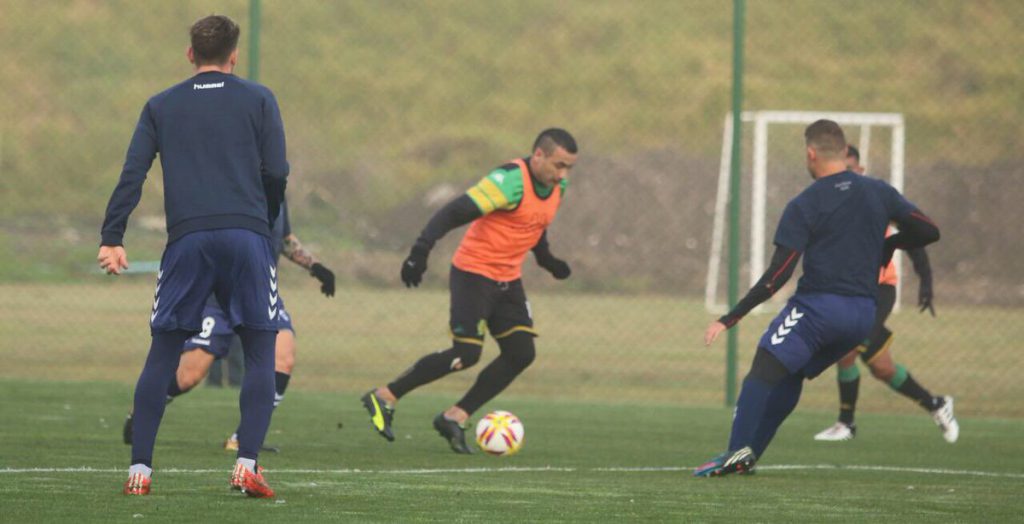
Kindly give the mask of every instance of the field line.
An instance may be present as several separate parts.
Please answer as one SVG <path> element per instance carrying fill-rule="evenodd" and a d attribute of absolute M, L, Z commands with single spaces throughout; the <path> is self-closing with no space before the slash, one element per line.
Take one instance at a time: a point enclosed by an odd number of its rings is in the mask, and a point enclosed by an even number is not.
<path fill-rule="evenodd" d="M 386 469 L 381 470 L 356 468 L 350 469 L 267 469 L 274 475 L 284 474 L 358 475 L 363 474 L 386 475 L 432 475 L 437 474 L 547 472 L 605 472 L 628 473 L 663 472 L 691 472 L 693 467 L 666 466 L 666 467 L 498 467 L 452 468 Z M 1024 479 L 1024 473 L 997 472 L 935 468 L 921 468 L 871 465 L 789 464 L 757 466 L 762 470 L 788 470 L 792 471 L 811 470 L 840 470 L 963 476 L 991 477 L 1000 478 Z M 67 468 L 9 468 L 0 468 L 0 474 L 57 473 L 124 473 L 127 468 L 93 468 L 89 467 Z M 222 474 L 230 468 L 210 469 L 193 469 L 168 468 L 159 470 L 159 474 Z"/>

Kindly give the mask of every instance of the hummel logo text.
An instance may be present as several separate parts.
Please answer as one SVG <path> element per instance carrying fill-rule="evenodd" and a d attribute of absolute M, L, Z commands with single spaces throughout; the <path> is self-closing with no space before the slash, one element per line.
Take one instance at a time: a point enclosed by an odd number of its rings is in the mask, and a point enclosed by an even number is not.
<path fill-rule="evenodd" d="M 225 83 L 223 82 L 216 83 L 196 84 L 193 84 L 193 90 L 215 89 L 224 87 Z"/>

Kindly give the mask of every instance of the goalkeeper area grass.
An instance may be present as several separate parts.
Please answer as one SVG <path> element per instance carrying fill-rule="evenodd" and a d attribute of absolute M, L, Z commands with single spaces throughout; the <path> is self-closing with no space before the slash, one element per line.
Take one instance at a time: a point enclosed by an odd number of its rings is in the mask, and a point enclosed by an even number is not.
<path fill-rule="evenodd" d="M 955 445 L 946 444 L 927 414 L 860 414 L 858 438 L 844 443 L 813 442 L 812 435 L 834 421 L 832 411 L 798 409 L 784 425 L 753 476 L 700 479 L 691 477 L 691 469 L 725 448 L 731 415 L 730 409 L 659 403 L 574 402 L 505 395 L 492 402 L 473 421 L 490 409 L 509 409 L 523 420 L 527 432 L 523 451 L 511 457 L 456 456 L 430 426 L 432 417 L 455 399 L 427 388 L 402 400 L 395 419 L 396 442 L 388 443 L 372 430 L 355 392 L 290 391 L 275 415 L 266 443 L 280 447 L 280 453 L 263 453 L 260 462 L 278 498 L 255 501 L 228 489 L 228 479 L 235 456 L 221 447 L 238 422 L 237 390 L 200 387 L 169 405 L 157 440 L 153 492 L 149 497 L 125 497 L 121 493 L 131 452 L 121 441 L 121 426 L 131 400 L 131 386 L 114 382 L 60 382 L 1 379 L 0 521 L 18 522 L 211 521 L 475 522 L 495 519 L 532 522 L 715 521 L 819 522 L 823 521 L 992 522 L 1017 520 L 1024 509 L 1024 460 L 1021 453 L 1022 420 L 960 417 L 961 438 Z"/>

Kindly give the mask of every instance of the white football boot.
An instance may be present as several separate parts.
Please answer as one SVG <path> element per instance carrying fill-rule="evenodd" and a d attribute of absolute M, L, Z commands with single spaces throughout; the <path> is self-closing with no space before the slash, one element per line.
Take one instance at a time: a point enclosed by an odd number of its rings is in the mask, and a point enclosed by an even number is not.
<path fill-rule="evenodd" d="M 822 431 L 814 436 L 814 440 L 819 441 L 842 441 L 851 440 L 855 437 L 856 429 L 856 425 L 848 425 L 842 422 L 836 422 L 836 423 Z"/>
<path fill-rule="evenodd" d="M 959 432 L 959 425 L 954 416 L 954 398 L 948 395 L 943 397 L 944 402 L 941 407 L 931 412 L 933 419 L 943 433 L 943 438 L 949 443 L 954 443 L 958 440 Z"/>

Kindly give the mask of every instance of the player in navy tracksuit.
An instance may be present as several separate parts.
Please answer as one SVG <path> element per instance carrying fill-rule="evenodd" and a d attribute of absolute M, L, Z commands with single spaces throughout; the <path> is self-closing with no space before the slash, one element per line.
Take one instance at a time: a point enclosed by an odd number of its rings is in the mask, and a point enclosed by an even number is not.
<path fill-rule="evenodd" d="M 278 318 L 276 269 L 270 241 L 271 221 L 278 213 L 288 172 L 284 131 L 277 102 L 269 89 L 231 74 L 236 63 L 239 27 L 227 17 L 210 15 L 193 24 L 188 58 L 195 66 L 195 76 L 152 97 L 144 106 L 129 147 L 122 172 L 107 208 L 98 260 L 101 268 L 115 275 L 128 266 L 122 242 L 128 218 L 140 199 L 143 182 L 158 152 L 163 172 L 168 239 L 159 270 L 151 316 L 152 345 L 135 389 L 132 462 L 123 493 L 141 496 L 150 492 L 153 448 L 170 381 L 174 379 L 183 343 L 202 328 L 202 311 L 207 298 L 213 294 L 244 346 L 246 373 L 240 397 L 241 439 L 233 478 L 239 478 L 238 487 L 254 497 L 274 496 L 255 463 L 270 421 L 274 397 L 274 349 Z"/>
<path fill-rule="evenodd" d="M 938 227 L 887 183 L 848 171 L 844 162 L 847 146 L 842 129 L 835 122 L 820 119 L 805 129 L 807 165 L 814 182 L 786 205 L 774 238 L 776 249 L 770 267 L 734 309 L 706 328 L 705 343 L 710 345 L 721 333 L 738 322 L 749 311 L 778 291 L 791 275 L 798 260 L 804 255 L 803 272 L 796 291 L 760 339 L 750 371 L 744 380 L 733 421 L 728 450 L 696 469 L 695 476 L 712 476 L 749 472 L 767 447 L 782 422 L 797 405 L 804 380 L 817 376 L 865 339 L 874 323 L 879 269 L 889 262 L 895 249 L 913 249 L 939 240 Z M 885 239 L 885 234 L 890 221 L 897 224 L 900 232 Z"/>

